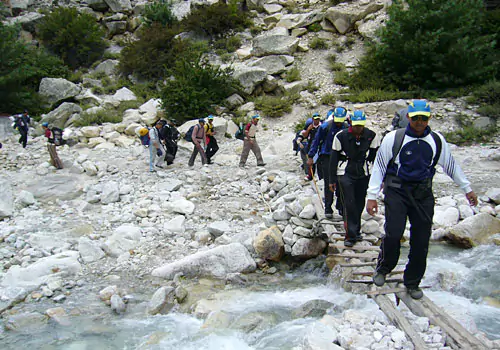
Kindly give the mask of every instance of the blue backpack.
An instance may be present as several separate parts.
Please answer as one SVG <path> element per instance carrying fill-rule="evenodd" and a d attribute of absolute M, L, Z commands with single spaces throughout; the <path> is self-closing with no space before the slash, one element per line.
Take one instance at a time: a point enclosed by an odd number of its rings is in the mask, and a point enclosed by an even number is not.
<path fill-rule="evenodd" d="M 193 141 L 192 139 L 192 135 L 195 125 L 194 125 L 190 127 L 186 133 L 184 137 L 184 141 L 185 140 L 189 142 L 192 142 Z"/>

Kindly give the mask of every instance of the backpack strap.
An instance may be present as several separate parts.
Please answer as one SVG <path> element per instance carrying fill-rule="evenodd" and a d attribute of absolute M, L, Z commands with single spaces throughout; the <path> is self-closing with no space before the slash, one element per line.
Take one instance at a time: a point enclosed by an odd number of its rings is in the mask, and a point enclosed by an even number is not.
<path fill-rule="evenodd" d="M 393 155 L 388 165 L 388 169 L 389 168 L 393 167 L 395 160 L 401 149 L 403 144 L 406 129 L 398 129 L 395 134 L 394 141 L 392 148 L 392 155 Z"/>
<path fill-rule="evenodd" d="M 436 153 L 435 155 L 431 166 L 432 166 L 433 169 L 437 164 L 439 160 L 442 148 L 442 141 L 438 134 L 432 131 L 431 130 L 431 134 L 433 138 L 436 145 Z"/>

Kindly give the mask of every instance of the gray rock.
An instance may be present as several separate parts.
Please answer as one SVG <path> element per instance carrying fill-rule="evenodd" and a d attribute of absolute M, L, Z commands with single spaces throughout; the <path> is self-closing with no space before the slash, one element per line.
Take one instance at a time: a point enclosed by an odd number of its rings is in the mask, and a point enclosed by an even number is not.
<path fill-rule="evenodd" d="M 95 11 L 102 12 L 104 13 L 109 7 L 105 0 L 86 0 L 87 5 L 93 10 Z"/>
<path fill-rule="evenodd" d="M 112 36 L 125 33 L 127 29 L 127 22 L 125 21 L 114 21 L 110 22 L 106 22 L 105 25 L 108 31 L 108 36 Z"/>
<path fill-rule="evenodd" d="M 486 129 L 491 127 L 495 125 L 495 121 L 491 118 L 487 117 L 479 117 L 473 121 L 473 127 L 479 129 Z"/>
<path fill-rule="evenodd" d="M 305 219 L 312 219 L 315 217 L 316 213 L 314 206 L 311 204 L 307 204 L 301 212 L 300 211 L 299 217 Z"/>
<path fill-rule="evenodd" d="M 132 10 L 132 6 L 130 1 L 128 0 L 105 0 L 106 3 L 113 12 L 125 13 L 133 11 Z"/>
<path fill-rule="evenodd" d="M 461 219 L 465 219 L 474 215 L 474 213 L 472 209 L 469 205 L 461 204 L 463 205 L 459 205 L 460 220 Z"/>
<path fill-rule="evenodd" d="M 14 200 L 10 181 L 6 178 L 1 177 L 0 180 L 0 193 L 2 194 L 0 197 L 0 219 L 12 216 L 14 208 Z"/>
<path fill-rule="evenodd" d="M 277 210 L 273 212 L 272 216 L 273 220 L 278 221 L 285 221 L 289 220 L 291 216 L 284 207 L 282 208 Z"/>
<path fill-rule="evenodd" d="M 377 12 L 384 7 L 384 3 L 377 1 L 367 1 L 358 4 L 355 6 L 346 3 L 331 7 L 325 12 L 325 18 L 330 21 L 341 35 L 353 30 L 356 22 L 366 17 L 368 14 Z"/>
<path fill-rule="evenodd" d="M 37 312 L 23 312 L 6 317 L 4 325 L 5 329 L 22 333 L 29 333 L 37 329 L 40 329 L 46 325 L 47 317 Z"/>
<path fill-rule="evenodd" d="M 184 233 L 185 231 L 185 221 L 186 219 L 184 215 L 179 215 L 170 220 L 165 222 L 163 226 L 164 230 L 166 230 L 173 233 Z"/>
<path fill-rule="evenodd" d="M 181 198 L 171 203 L 171 207 L 173 212 L 185 215 L 190 215 L 194 212 L 195 208 L 195 204 L 192 202 L 183 198 Z"/>
<path fill-rule="evenodd" d="M 66 299 L 67 298 L 66 295 L 62 294 L 59 294 L 59 295 L 51 299 L 56 303 L 63 303 Z"/>
<path fill-rule="evenodd" d="M 296 50 L 299 42 L 299 38 L 292 37 L 288 34 L 288 30 L 283 27 L 278 27 L 274 29 L 265 33 L 254 38 L 253 43 L 252 54 L 257 57 L 271 55 L 292 55 Z"/>
<path fill-rule="evenodd" d="M 93 241 L 86 237 L 80 237 L 78 244 L 78 250 L 82 259 L 84 263 L 88 263 L 93 262 L 99 260 L 105 256 L 104 251 L 100 247 L 100 243 Z"/>
<path fill-rule="evenodd" d="M 78 114 L 82 112 L 82 108 L 78 105 L 73 103 L 65 102 L 58 107 L 54 110 L 47 114 L 42 117 L 41 122 L 48 122 L 52 126 L 54 126 L 63 129 L 65 128 L 67 122 L 73 114 Z"/>
<path fill-rule="evenodd" d="M 378 231 L 379 227 L 379 223 L 375 220 L 369 220 L 365 222 L 364 222 L 361 228 L 361 231 L 364 233 L 368 234 L 372 234 Z"/>
<path fill-rule="evenodd" d="M 112 256 L 117 257 L 124 253 L 126 253 L 135 248 L 138 244 L 142 236 L 140 228 L 132 225 L 122 225 L 116 229 L 112 235 L 107 239 L 103 246 L 106 253 Z"/>
<path fill-rule="evenodd" d="M 85 126 L 81 128 L 80 131 L 84 137 L 89 138 L 99 137 L 100 135 L 101 128 L 97 126 Z"/>
<path fill-rule="evenodd" d="M 118 294 L 113 294 L 110 300 L 111 306 L 111 310 L 118 314 L 120 314 L 125 313 L 126 309 L 126 305 Z"/>
<path fill-rule="evenodd" d="M 114 181 L 111 181 L 103 184 L 102 192 L 100 198 L 102 204 L 108 204 L 112 203 L 117 202 L 120 200 L 120 194 L 119 187 L 118 183 Z"/>
<path fill-rule="evenodd" d="M 256 267 L 255 262 L 250 255 L 247 249 L 241 243 L 234 243 L 217 247 L 210 250 L 199 252 L 172 263 L 169 263 L 153 270 L 152 275 L 156 277 L 161 277 L 171 279 L 177 274 L 180 273 L 187 277 L 206 276 L 219 278 L 223 278 L 228 273 L 242 272 L 242 273 L 255 271 Z"/>
<path fill-rule="evenodd" d="M 16 17 L 8 18 L 5 22 L 11 25 L 20 25 L 22 29 L 32 34 L 36 34 L 36 28 L 42 21 L 45 15 L 38 12 L 25 12 Z M 31 3 L 31 0 L 11 0 L 12 9 L 15 10 L 17 5 L 23 6 L 27 3 Z"/>
<path fill-rule="evenodd" d="M 279 74 L 285 71 L 287 66 L 293 64 L 294 60 L 294 56 L 280 55 L 269 55 L 271 56 L 266 56 L 258 59 L 248 64 L 248 66 L 253 67 L 258 67 L 266 70 L 267 74 L 273 75 L 274 74 Z"/>
<path fill-rule="evenodd" d="M 231 227 L 228 222 L 222 221 L 216 221 L 214 222 L 209 224 L 208 229 L 208 230 L 214 237 L 218 237 L 225 233 L 229 232 L 231 231 Z"/>
<path fill-rule="evenodd" d="M 323 252 L 327 245 L 326 241 L 316 238 L 312 239 L 306 238 L 299 238 L 293 246 L 291 254 L 294 257 L 303 258 L 307 259 L 308 258 L 312 258 L 318 256 Z"/>
<path fill-rule="evenodd" d="M 468 218 L 467 218 L 450 229 L 446 237 L 459 247 L 470 248 L 482 244 L 487 244 L 490 237 L 500 231 L 500 219 L 494 217 L 485 213 L 481 213 Z"/>
<path fill-rule="evenodd" d="M 98 65 L 94 70 L 95 73 L 103 73 L 107 76 L 110 76 L 115 74 L 116 73 L 116 69 L 120 61 L 111 59 L 107 59 Z"/>
<path fill-rule="evenodd" d="M 268 229 L 261 231 L 255 238 L 253 244 L 256 253 L 262 258 L 266 260 L 279 261 L 282 257 L 284 253 L 284 243 L 282 235 L 280 231 L 277 226 L 273 226 Z"/>
<path fill-rule="evenodd" d="M 79 177 L 59 175 L 48 175 L 43 177 L 38 177 L 27 182 L 27 191 L 30 191 L 35 197 L 37 199 L 41 201 L 51 201 L 59 199 L 62 200 L 71 200 L 79 197 L 82 193 L 82 182 Z"/>
<path fill-rule="evenodd" d="M 234 67 L 233 78 L 239 81 L 243 88 L 246 93 L 251 94 L 254 90 L 256 86 L 263 82 L 266 77 L 267 73 L 265 69 L 257 67 L 248 67 L 244 65 L 237 65 Z"/>
<path fill-rule="evenodd" d="M 237 94 L 233 94 L 225 100 L 225 101 L 230 109 L 232 109 L 236 108 L 240 106 L 245 102 L 243 98 L 239 95 Z"/>
<path fill-rule="evenodd" d="M 319 318 L 325 315 L 326 311 L 330 308 L 334 306 L 334 304 L 330 302 L 323 300 L 317 299 L 319 300 L 311 300 L 303 304 L 299 307 L 293 310 L 292 315 L 293 318 L 304 318 L 308 317 Z"/>
<path fill-rule="evenodd" d="M 39 91 L 40 95 L 44 97 L 50 104 L 54 104 L 61 101 L 77 96 L 80 92 L 81 88 L 75 84 L 65 79 L 61 78 L 43 78 L 40 83 L 39 87 Z"/>
<path fill-rule="evenodd" d="M 322 11 L 318 10 L 306 13 L 291 14 L 287 14 L 283 15 L 279 21 L 276 26 L 279 27 L 284 27 L 290 30 L 301 27 L 306 27 L 314 23 L 322 21 L 324 15 Z"/>
<path fill-rule="evenodd" d="M 122 102 L 123 101 L 133 101 L 137 100 L 137 98 L 133 92 L 127 88 L 123 87 L 115 92 L 115 93 L 112 97 L 112 101 Z"/>
<path fill-rule="evenodd" d="M 491 188 L 486 192 L 486 196 L 492 201 L 496 204 L 500 204 L 500 188 Z"/>
<path fill-rule="evenodd" d="M 164 314 L 168 313 L 172 309 L 175 304 L 175 291 L 173 287 L 160 287 L 154 294 L 148 304 L 148 312 L 151 316 L 159 313 Z"/>

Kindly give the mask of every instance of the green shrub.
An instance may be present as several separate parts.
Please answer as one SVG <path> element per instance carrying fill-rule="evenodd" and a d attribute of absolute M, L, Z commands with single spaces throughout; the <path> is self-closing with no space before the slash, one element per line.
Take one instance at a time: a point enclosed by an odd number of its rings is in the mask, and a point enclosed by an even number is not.
<path fill-rule="evenodd" d="M 289 70 L 288 71 L 286 74 L 285 80 L 290 83 L 295 81 L 299 81 L 301 78 L 300 72 L 298 68 L 296 67 L 294 67 Z"/>
<path fill-rule="evenodd" d="M 306 116 L 302 118 L 294 124 L 294 133 L 296 133 L 304 129 L 305 127 L 306 122 L 309 117 L 310 116 Z"/>
<path fill-rule="evenodd" d="M 318 32 L 322 30 L 322 27 L 320 23 L 319 22 L 315 22 L 307 27 L 308 31 L 311 32 Z"/>
<path fill-rule="evenodd" d="M 336 104 L 336 98 L 334 94 L 326 94 L 322 96 L 320 102 L 324 105 L 332 105 L 332 106 Z"/>
<path fill-rule="evenodd" d="M 74 122 L 74 126 L 79 127 L 94 125 L 100 125 L 106 123 L 120 123 L 122 120 L 122 114 L 117 111 L 113 109 L 105 109 L 94 113 L 89 113 L 85 112 L 85 111 L 81 113 L 81 117 Z"/>
<path fill-rule="evenodd" d="M 319 90 L 319 86 L 314 82 L 310 80 L 309 79 L 307 86 L 306 85 L 306 90 L 311 93 L 312 93 Z"/>
<path fill-rule="evenodd" d="M 176 23 L 177 19 L 172 11 L 172 5 L 171 1 L 165 0 L 161 0 L 146 4 L 144 9 L 143 18 L 144 21 L 147 26 L 150 26 L 154 23 L 170 27 Z"/>
<path fill-rule="evenodd" d="M 478 129 L 472 126 L 466 126 L 462 128 L 462 129 L 447 133 L 443 133 L 446 139 L 449 143 L 452 143 L 458 145 L 466 145 L 474 143 L 480 143 L 487 142 L 491 141 L 491 138 L 497 134 L 497 128 L 493 127 Z"/>
<path fill-rule="evenodd" d="M 39 35 L 45 46 L 53 53 L 59 56 L 67 65 L 73 69 L 83 66 L 89 66 L 95 61 L 101 57 L 106 47 L 103 29 L 99 26 L 91 15 L 78 12 L 76 8 L 69 8 L 59 7 L 50 14 L 44 17 L 38 28 Z"/>
<path fill-rule="evenodd" d="M 239 90 L 239 84 L 231 77 L 232 69 L 229 68 L 223 69 L 218 66 L 213 66 L 198 56 L 198 58 L 183 59 L 177 62 L 175 66 L 172 70 L 173 79 L 168 79 L 161 92 L 162 106 L 165 110 L 168 116 L 175 119 L 180 122 L 206 115 L 214 112 L 214 106 L 222 103 L 224 99 Z"/>
<path fill-rule="evenodd" d="M 236 51 L 241 45 L 241 38 L 238 36 L 234 35 L 232 36 L 218 39 L 213 42 L 213 45 L 216 50 L 221 50 L 221 54 L 224 52 L 231 53 Z"/>
<path fill-rule="evenodd" d="M 251 25 L 247 12 L 241 10 L 240 5 L 238 1 L 229 1 L 228 3 L 220 2 L 212 5 L 206 4 L 195 6 L 189 14 L 181 22 L 182 27 L 188 31 L 193 31 L 213 38 L 226 36 L 238 31 L 242 31 Z"/>
<path fill-rule="evenodd" d="M 345 49 L 345 46 L 344 46 L 337 42 L 335 42 L 331 45 L 336 49 L 334 50 L 338 53 L 342 53 Z"/>
<path fill-rule="evenodd" d="M 490 105 L 486 105 L 480 106 L 477 110 L 477 112 L 483 116 L 489 117 L 495 119 L 495 120 L 499 119 L 500 113 L 500 104 L 494 104 Z"/>
<path fill-rule="evenodd" d="M 0 65 L 0 111 L 5 112 L 15 112 L 26 108 L 30 110 L 30 113 L 35 114 L 46 111 L 42 111 L 43 102 L 37 92 L 42 78 L 47 77 L 61 77 L 65 78 L 70 74 L 60 59 L 19 39 L 20 26 L 6 26 L 0 22 L 0 50 L 1 54 Z"/>
<path fill-rule="evenodd" d="M 467 85 L 487 80 L 495 75 L 498 67 L 491 52 L 495 44 L 494 35 L 482 35 L 481 29 L 484 18 L 484 2 L 480 0 L 437 0 L 431 1 L 409 0 L 407 1 L 395 1 L 388 9 L 389 19 L 381 30 L 379 40 L 369 47 L 366 55 L 361 59 L 359 70 L 354 74 L 352 87 L 361 89 L 393 86 L 399 89 L 412 89 L 416 87 L 427 89 L 435 89 Z"/>
<path fill-rule="evenodd" d="M 348 71 L 344 70 L 340 71 L 335 72 L 334 79 L 334 83 L 340 85 L 349 85 L 350 81 L 350 74 Z"/>
<path fill-rule="evenodd" d="M 182 59 L 182 57 L 197 56 L 201 50 L 205 50 L 199 45 L 195 45 L 191 42 L 187 40 L 183 40 L 179 38 L 175 38 L 178 33 L 176 29 L 168 28 L 158 24 L 153 24 L 149 27 L 143 29 L 138 35 L 138 40 L 128 43 L 121 52 L 121 59 L 118 68 L 125 76 L 132 74 L 147 79 L 163 79 L 166 75 L 166 70 L 172 69 L 176 62 Z"/>
<path fill-rule="evenodd" d="M 297 100 L 297 96 L 286 95 L 281 97 L 275 96 L 261 96 L 255 100 L 255 106 L 257 110 L 261 111 L 264 116 L 273 118 L 280 117 L 286 113 L 290 113 L 292 111 L 292 107 L 293 103 Z"/>
<path fill-rule="evenodd" d="M 328 49 L 328 44 L 326 40 L 322 38 L 316 37 L 314 37 L 309 43 L 310 48 L 313 49 L 318 49 L 323 50 Z"/>
<path fill-rule="evenodd" d="M 350 49 L 351 49 L 353 45 L 354 45 L 356 41 L 354 37 L 352 36 L 348 36 L 345 41 L 344 46 Z"/>
<path fill-rule="evenodd" d="M 331 63 L 330 66 L 330 70 L 334 72 L 345 71 L 346 71 L 346 67 L 343 63 L 337 62 L 335 63 Z"/>
<path fill-rule="evenodd" d="M 412 98 L 412 95 L 409 93 L 405 93 L 397 91 L 390 91 L 378 89 L 368 89 L 360 91 L 351 91 L 348 95 L 344 96 L 344 100 L 349 101 L 355 103 L 367 103 L 381 101 L 391 100 L 403 98 Z"/>
<path fill-rule="evenodd" d="M 82 82 L 82 80 L 84 73 L 82 70 L 76 70 L 78 71 L 74 71 L 71 75 L 70 73 L 68 80 L 74 83 L 78 83 Z"/>
<path fill-rule="evenodd" d="M 9 8 L 2 2 L 0 2 L 0 21 L 5 19 L 7 16 L 11 16 L 11 12 Z"/>
<path fill-rule="evenodd" d="M 500 104 L 500 81 L 492 81 L 487 83 L 476 88 L 472 93 L 472 97 L 468 99 L 469 102 L 474 103 L 479 103 L 492 105 L 493 104 Z"/>

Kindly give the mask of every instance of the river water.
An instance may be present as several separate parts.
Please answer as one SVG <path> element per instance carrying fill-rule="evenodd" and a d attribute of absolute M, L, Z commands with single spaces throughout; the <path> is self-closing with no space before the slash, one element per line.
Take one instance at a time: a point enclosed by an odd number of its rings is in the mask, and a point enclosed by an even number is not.
<path fill-rule="evenodd" d="M 372 315 L 380 313 L 375 303 L 365 297 L 346 292 L 329 281 L 328 270 L 318 260 L 307 263 L 300 268 L 281 276 L 278 283 L 261 284 L 239 288 L 222 288 L 215 297 L 210 299 L 217 304 L 218 317 L 206 323 L 192 313 L 172 313 L 167 315 L 145 316 L 144 303 L 129 304 L 129 311 L 122 317 L 103 311 L 107 308 L 93 295 L 62 305 L 65 309 L 76 306 L 88 311 L 70 316 L 71 326 L 61 326 L 51 322 L 34 322 L 15 331 L 0 331 L 0 344 L 2 349 L 68 349 L 72 350 L 109 349 L 174 349 L 179 350 L 264 349 L 269 350 L 302 349 L 304 342 L 320 324 L 317 318 L 292 318 L 293 311 L 305 302 L 312 300 L 325 300 L 337 305 L 327 313 L 338 314 L 347 309 L 357 309 Z M 426 294 L 458 319 L 470 323 L 471 316 L 480 330 L 487 333 L 490 339 L 500 339 L 500 308 L 487 305 L 485 299 L 499 300 L 500 278 L 498 271 L 500 264 L 500 247 L 484 246 L 464 251 L 441 245 L 432 245 L 427 272 L 423 283 L 434 286 Z M 37 309 L 35 304 L 32 309 L 42 313 L 46 308 Z M 226 314 L 232 321 L 228 324 L 224 318 Z"/>

